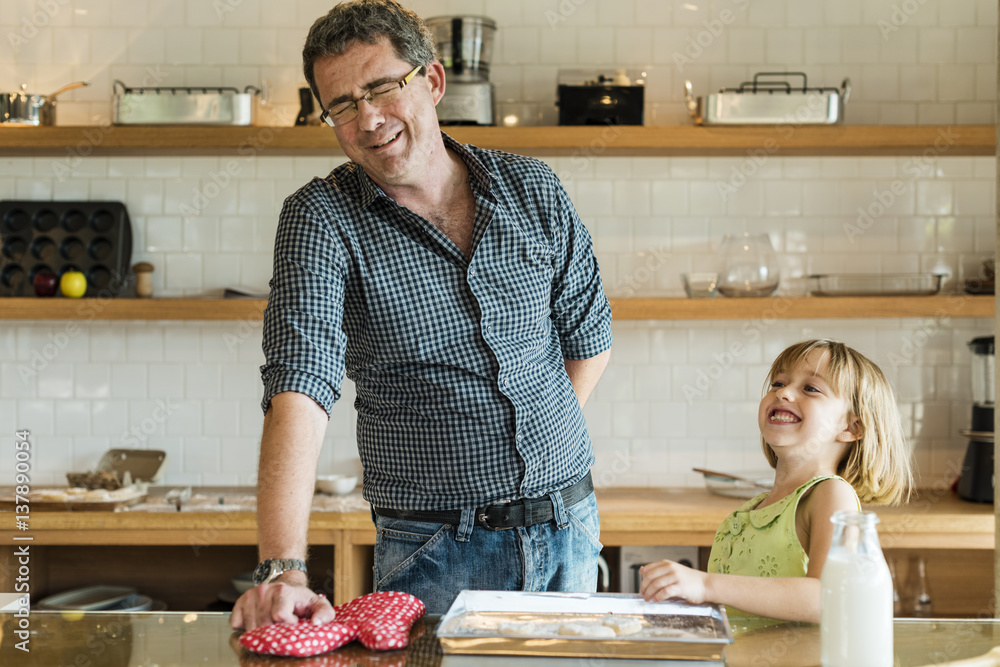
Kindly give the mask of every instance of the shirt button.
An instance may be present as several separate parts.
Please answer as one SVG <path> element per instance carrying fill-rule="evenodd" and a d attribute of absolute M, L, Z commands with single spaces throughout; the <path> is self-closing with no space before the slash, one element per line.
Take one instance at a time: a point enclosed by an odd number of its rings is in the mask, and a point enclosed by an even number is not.
<path fill-rule="evenodd" d="M 471 277 L 475 277 L 476 275 L 476 274 L 475 270 L 470 270 L 469 272 L 469 276 Z"/>
<path fill-rule="evenodd" d="M 489 333 L 491 333 L 492 329 L 492 327 L 488 325 L 486 328 L 486 332 Z"/>
<path fill-rule="evenodd" d="M 502 383 L 504 387 L 508 386 L 508 380 L 504 379 Z"/>

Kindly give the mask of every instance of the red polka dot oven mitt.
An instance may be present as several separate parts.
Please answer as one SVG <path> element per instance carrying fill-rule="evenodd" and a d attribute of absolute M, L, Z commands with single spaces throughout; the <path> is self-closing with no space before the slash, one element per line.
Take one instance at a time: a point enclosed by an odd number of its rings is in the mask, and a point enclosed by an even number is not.
<path fill-rule="evenodd" d="M 280 656 L 309 657 L 332 651 L 357 638 L 365 648 L 377 650 L 399 649 L 408 646 L 410 626 L 425 613 L 425 606 L 418 598 L 402 592 L 386 591 L 366 595 L 334 608 L 336 613 L 334 622 L 315 626 L 307 619 L 294 623 L 281 623 L 258 627 L 243 634 L 239 639 L 240 645 L 254 653 Z"/>
<path fill-rule="evenodd" d="M 391 591 L 383 591 L 363 596 L 335 608 L 337 622 L 358 628 L 358 639 L 367 649 L 386 650 L 407 647 L 411 625 L 425 613 L 425 606 L 419 599 L 406 593 Z"/>
<path fill-rule="evenodd" d="M 239 642 L 245 648 L 255 653 L 280 656 L 307 657 L 326 653 L 340 647 L 356 638 L 358 632 L 353 628 L 334 622 L 321 625 L 313 625 L 307 618 L 295 623 L 280 623 L 258 627 L 241 635 Z"/>

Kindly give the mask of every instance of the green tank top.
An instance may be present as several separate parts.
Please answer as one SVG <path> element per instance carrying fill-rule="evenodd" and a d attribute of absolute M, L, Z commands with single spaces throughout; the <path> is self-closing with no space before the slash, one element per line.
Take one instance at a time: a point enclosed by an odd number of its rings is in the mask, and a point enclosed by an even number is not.
<path fill-rule="evenodd" d="M 717 530 L 709 557 L 708 572 L 763 577 L 801 577 L 807 574 L 809 558 L 799 541 L 796 530 L 795 517 L 798 504 L 803 495 L 815 485 L 828 479 L 838 479 L 847 482 L 838 476 L 820 476 L 812 479 L 799 487 L 791 494 L 768 506 L 756 509 L 768 493 L 762 493 L 747 502 L 727 517 Z M 855 494 L 858 510 L 861 506 Z"/>

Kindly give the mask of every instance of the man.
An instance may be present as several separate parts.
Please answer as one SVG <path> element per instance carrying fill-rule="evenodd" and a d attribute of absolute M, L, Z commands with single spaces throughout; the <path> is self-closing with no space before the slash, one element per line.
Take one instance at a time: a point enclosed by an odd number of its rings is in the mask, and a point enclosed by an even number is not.
<path fill-rule="evenodd" d="M 553 172 L 537 160 L 459 144 L 440 132 L 434 108 L 445 92 L 445 70 L 435 58 L 433 41 L 418 17 L 393 0 L 356 0 L 338 5 L 312 26 L 303 53 L 305 75 L 350 162 L 306 186 L 286 200 L 277 231 L 272 289 L 264 324 L 264 427 L 258 468 L 259 585 L 238 600 L 231 625 L 248 628 L 306 617 L 319 624 L 333 619 L 330 603 L 310 591 L 304 569 L 307 528 L 316 464 L 331 406 L 338 399 L 344 372 L 357 384 L 358 447 L 364 469 L 363 495 L 372 505 L 377 532 L 374 575 L 377 590 L 404 590 L 422 599 L 430 613 L 443 613 L 461 589 L 595 590 L 599 525 L 589 472 L 594 458 L 581 409 L 607 364 L 611 346 L 610 313 L 588 235 Z"/>

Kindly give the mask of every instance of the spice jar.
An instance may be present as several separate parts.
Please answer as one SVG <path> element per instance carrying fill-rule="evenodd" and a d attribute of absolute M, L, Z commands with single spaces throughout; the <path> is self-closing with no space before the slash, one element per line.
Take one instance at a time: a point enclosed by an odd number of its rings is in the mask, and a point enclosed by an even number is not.
<path fill-rule="evenodd" d="M 140 298 L 151 298 L 153 295 L 152 273 L 154 269 L 153 265 L 147 262 L 140 262 L 133 266 L 133 270 L 136 276 L 136 296 Z"/>

